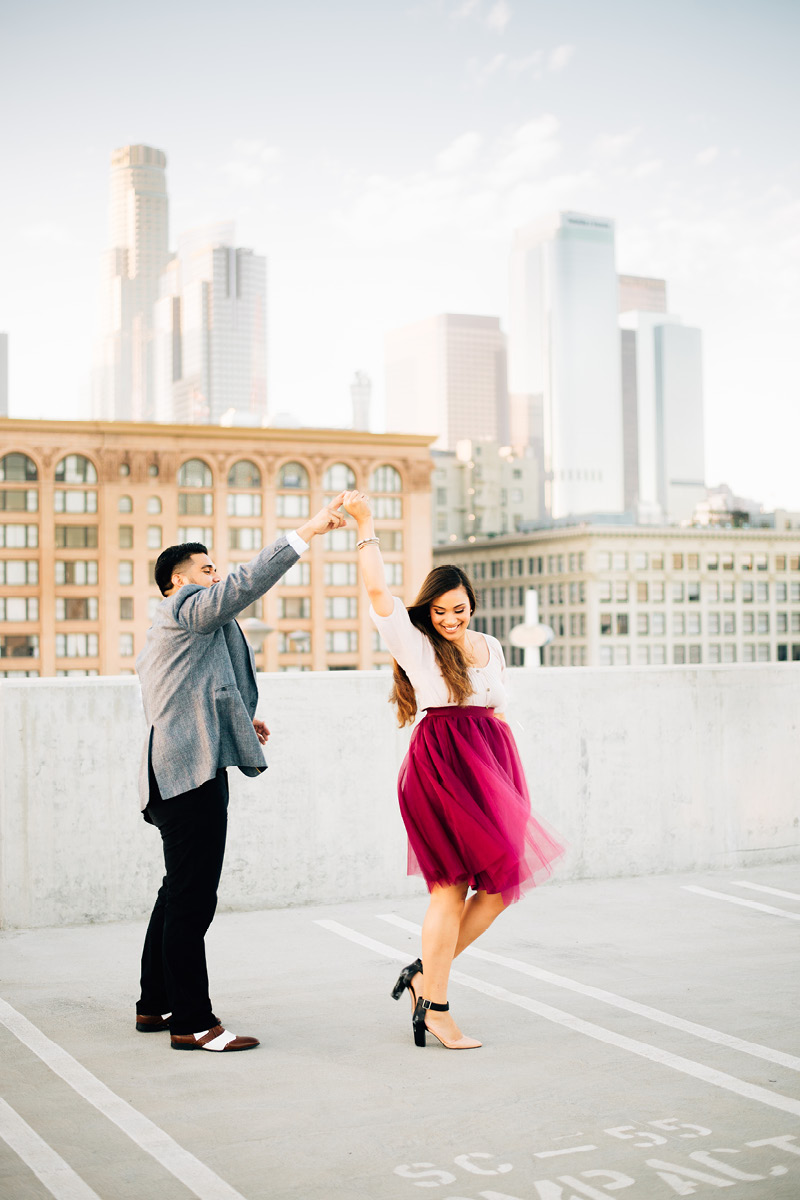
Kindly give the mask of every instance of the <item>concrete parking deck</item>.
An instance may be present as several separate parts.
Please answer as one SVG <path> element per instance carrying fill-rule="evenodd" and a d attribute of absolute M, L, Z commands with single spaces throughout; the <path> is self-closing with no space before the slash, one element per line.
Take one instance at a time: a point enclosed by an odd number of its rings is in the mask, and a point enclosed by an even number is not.
<path fill-rule="evenodd" d="M 794 865 L 694 875 L 548 884 L 503 916 L 476 949 L 460 960 L 450 999 L 461 1026 L 486 1044 L 474 1052 L 447 1052 L 431 1039 L 424 1053 L 412 1044 L 407 999 L 395 1005 L 388 995 L 399 966 L 416 956 L 425 898 L 218 915 L 208 939 L 213 999 L 219 1015 L 234 1031 L 259 1035 L 263 1046 L 247 1055 L 173 1054 L 166 1034 L 139 1035 L 132 1026 L 142 922 L 0 933 L 0 1062 L 0 1195 L 6 1200 L 185 1200 L 410 1200 L 421 1195 L 456 1200 L 598 1200 L 618 1192 L 628 1200 L 729 1194 L 755 1200 L 796 1200 L 800 1195 L 800 1021 L 798 1017 L 800 878 Z"/>

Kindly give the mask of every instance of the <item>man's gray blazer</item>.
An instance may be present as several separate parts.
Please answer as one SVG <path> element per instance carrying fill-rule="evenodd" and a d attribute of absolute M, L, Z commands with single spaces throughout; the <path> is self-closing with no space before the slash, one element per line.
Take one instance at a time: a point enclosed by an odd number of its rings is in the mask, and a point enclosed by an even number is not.
<path fill-rule="evenodd" d="M 148 731 L 139 776 L 140 808 L 145 809 L 149 799 L 149 762 L 163 799 L 167 799 L 193 789 L 215 776 L 219 768 L 236 765 L 248 776 L 257 776 L 267 767 L 253 724 L 258 697 L 253 653 L 234 617 L 273 586 L 300 557 L 283 534 L 252 561 L 240 566 L 223 580 L 208 587 L 197 584 L 185 585 L 159 605 L 137 664 Z"/>

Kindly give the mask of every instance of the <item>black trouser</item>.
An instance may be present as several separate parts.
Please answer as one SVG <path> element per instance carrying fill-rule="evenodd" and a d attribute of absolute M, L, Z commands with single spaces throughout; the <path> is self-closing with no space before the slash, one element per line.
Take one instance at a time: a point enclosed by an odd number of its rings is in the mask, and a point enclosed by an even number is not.
<path fill-rule="evenodd" d="M 166 800 L 161 798 L 152 771 L 150 775 L 150 798 L 145 815 L 161 832 L 166 871 L 150 920 L 144 944 L 141 968 L 141 995 L 136 1013 L 152 1015 L 171 1012 L 170 1031 L 173 1035 L 201 1032 L 220 1023 L 212 1011 L 209 995 L 204 938 L 215 912 L 226 839 L 228 796 L 228 779 L 223 769 L 198 788 Z"/>

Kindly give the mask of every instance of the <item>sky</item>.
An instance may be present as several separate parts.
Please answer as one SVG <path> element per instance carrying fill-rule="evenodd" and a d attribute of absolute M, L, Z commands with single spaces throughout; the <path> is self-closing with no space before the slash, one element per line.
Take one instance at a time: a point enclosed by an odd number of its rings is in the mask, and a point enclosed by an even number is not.
<path fill-rule="evenodd" d="M 707 481 L 775 506 L 800 509 L 800 168 L 798 162 L 800 7 L 794 0 L 635 0 L 543 2 L 536 0 L 259 0 L 119 3 L 52 0 L 0 7 L 0 142 L 4 182 L 0 192 L 0 329 L 10 334 L 12 416 L 83 418 L 91 416 L 89 393 L 102 251 L 107 247 L 108 166 L 113 148 L 139 141 L 166 151 L 172 246 L 181 232 L 209 221 L 235 220 L 239 243 L 268 256 L 269 408 L 309 424 L 349 424 L 349 385 L 357 368 L 373 378 L 373 429 L 383 429 L 383 341 L 387 330 L 444 311 L 508 317 L 508 258 L 514 229 L 557 209 L 576 210 L 615 219 L 618 271 L 667 278 L 669 309 L 703 331 Z"/>

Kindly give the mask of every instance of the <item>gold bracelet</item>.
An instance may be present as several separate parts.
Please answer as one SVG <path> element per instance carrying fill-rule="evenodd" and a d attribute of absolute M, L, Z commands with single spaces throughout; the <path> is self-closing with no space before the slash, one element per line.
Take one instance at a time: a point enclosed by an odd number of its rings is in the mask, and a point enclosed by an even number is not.
<path fill-rule="evenodd" d="M 379 545 L 379 538 L 375 536 L 367 538 L 357 542 L 357 549 L 359 550 L 365 546 L 373 544 Z"/>

